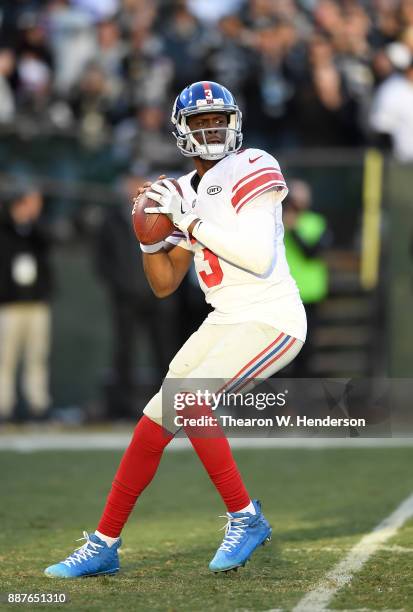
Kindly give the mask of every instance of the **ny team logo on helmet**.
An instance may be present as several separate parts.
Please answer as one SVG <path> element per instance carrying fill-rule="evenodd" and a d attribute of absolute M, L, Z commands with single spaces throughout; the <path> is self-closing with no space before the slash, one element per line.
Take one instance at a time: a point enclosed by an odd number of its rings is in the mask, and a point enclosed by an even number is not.
<path fill-rule="evenodd" d="M 177 141 L 177 146 L 185 156 L 199 156 L 204 159 L 212 160 L 221 159 L 228 154 L 239 150 L 242 144 L 242 115 L 231 92 L 217 83 L 210 81 L 194 83 L 185 88 L 176 98 L 173 108 L 171 120 L 175 127 L 174 135 Z M 221 144 L 207 144 L 206 133 L 209 129 L 190 130 L 187 124 L 187 117 L 198 114 L 220 112 L 228 115 L 228 127 L 213 128 L 213 131 L 225 131 L 225 141 Z"/>

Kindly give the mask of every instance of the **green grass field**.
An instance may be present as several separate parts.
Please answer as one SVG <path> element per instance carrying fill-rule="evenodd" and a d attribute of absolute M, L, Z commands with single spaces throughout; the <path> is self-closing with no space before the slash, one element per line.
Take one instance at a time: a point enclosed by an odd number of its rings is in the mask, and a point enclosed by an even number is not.
<path fill-rule="evenodd" d="M 223 612 L 279 609 L 290 610 L 359 539 L 398 506 L 413 490 L 413 448 L 377 449 L 275 450 L 243 450 L 235 453 L 250 492 L 263 501 L 265 514 L 272 524 L 274 535 L 271 545 L 259 549 L 246 569 L 226 575 L 209 574 L 208 564 L 222 538 L 219 528 L 226 522 L 216 516 L 225 512 L 197 457 L 186 451 L 166 454 L 155 480 L 139 501 L 123 535 L 122 570 L 117 576 L 68 581 L 54 581 L 42 576 L 44 567 L 67 556 L 75 547 L 83 529 L 93 531 L 121 453 L 100 451 L 19 453 L 1 452 L 1 494 L 0 517 L 1 592 L 67 592 L 71 603 L 55 607 L 69 610 L 202 611 L 209 609 Z M 408 522 L 386 546 L 370 559 L 350 585 L 339 592 L 330 605 L 330 609 L 413 610 L 413 522 Z M 32 609 L 48 609 L 52 606 L 36 605 Z M 3 610 L 21 607 L 2 605 Z"/>

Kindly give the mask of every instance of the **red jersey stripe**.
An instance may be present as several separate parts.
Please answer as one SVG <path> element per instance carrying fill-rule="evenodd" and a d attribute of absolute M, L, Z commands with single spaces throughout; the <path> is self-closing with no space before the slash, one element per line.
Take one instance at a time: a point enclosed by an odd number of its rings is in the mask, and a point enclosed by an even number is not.
<path fill-rule="evenodd" d="M 285 184 L 281 185 L 276 181 L 272 181 L 267 184 L 261 189 L 258 191 L 254 193 L 241 204 L 240 204 L 236 210 L 237 215 L 239 212 L 243 207 L 243 206 L 252 200 L 257 196 L 267 191 L 273 187 L 276 186 L 286 187 L 286 185 Z"/>
<path fill-rule="evenodd" d="M 242 187 L 241 186 L 233 196 L 231 201 L 234 207 L 245 197 L 251 193 L 251 192 L 259 187 L 263 186 L 266 182 L 273 181 L 283 183 L 282 178 L 279 178 L 279 173 L 273 172 L 268 172 L 251 180 Z"/>
<path fill-rule="evenodd" d="M 277 168 L 273 167 L 267 167 L 265 168 L 261 168 L 245 176 L 241 179 L 233 186 L 232 191 L 235 192 L 238 186 L 245 181 L 250 178 L 260 173 L 261 172 L 268 171 L 275 172 L 279 174 L 280 179 L 284 181 L 284 178 L 282 174 Z"/>

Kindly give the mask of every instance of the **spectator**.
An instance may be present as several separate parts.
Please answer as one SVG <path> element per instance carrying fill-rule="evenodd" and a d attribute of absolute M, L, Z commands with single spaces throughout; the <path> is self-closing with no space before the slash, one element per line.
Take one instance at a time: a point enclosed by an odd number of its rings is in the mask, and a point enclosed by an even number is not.
<path fill-rule="evenodd" d="M 158 8 L 159 0 L 154 0 L 150 2 L 146 0 L 122 0 L 121 5 L 121 10 L 117 18 L 121 28 L 124 33 L 125 37 L 129 38 L 131 33 L 138 30 L 147 32 L 154 29 L 154 23 L 158 17 L 159 7 Z"/>
<path fill-rule="evenodd" d="M 124 76 L 124 64 L 127 53 L 127 43 L 121 39 L 119 27 L 116 21 L 113 19 L 100 22 L 96 27 L 97 37 L 97 48 L 96 55 L 86 68 L 80 79 L 80 88 L 87 97 L 88 84 L 97 83 L 97 76 L 98 72 L 101 85 L 101 110 L 110 124 L 116 124 L 127 115 L 130 105 L 130 98 Z"/>
<path fill-rule="evenodd" d="M 293 82 L 289 77 L 287 64 L 291 55 L 294 51 L 297 43 L 297 32 L 295 27 L 292 23 L 284 22 L 278 22 L 256 31 L 254 47 L 257 53 L 257 65 L 254 70 L 255 76 L 255 83 L 247 93 L 246 111 L 249 131 L 254 135 L 258 145 L 270 147 L 290 147 L 294 142 L 294 135 L 290 128 L 289 114 L 291 101 L 295 91 Z"/>
<path fill-rule="evenodd" d="M 403 162 L 413 162 L 413 56 L 407 48 L 400 48 L 399 63 L 401 71 L 395 73 L 386 79 L 379 87 L 374 98 L 370 118 L 370 125 L 375 133 L 379 143 L 390 145 L 396 157 Z"/>
<path fill-rule="evenodd" d="M 371 30 L 370 35 L 370 41 L 374 48 L 378 48 L 383 47 L 392 42 L 396 41 L 400 33 L 401 27 L 397 12 L 397 8 L 395 4 L 392 7 L 391 3 L 385 2 L 376 2 L 376 10 L 374 14 L 374 25 Z"/>
<path fill-rule="evenodd" d="M 96 37 L 91 16 L 82 9 L 70 5 L 68 0 L 51 0 L 48 5 L 46 19 L 55 66 L 55 85 L 58 92 L 68 94 L 71 88 L 79 79 L 86 66 L 96 56 Z"/>
<path fill-rule="evenodd" d="M 298 286 L 301 298 L 304 304 L 307 316 L 308 332 L 306 342 L 306 346 L 294 367 L 294 374 L 302 378 L 311 377 L 311 367 L 310 362 L 314 349 L 314 331 L 318 323 L 318 306 L 328 295 L 328 272 L 326 263 L 322 260 L 322 252 L 332 242 L 325 218 L 320 214 L 311 210 L 312 199 L 310 187 L 306 182 L 299 180 L 291 180 L 290 185 L 290 190 L 287 202 L 284 206 L 283 220 L 285 228 L 285 244 L 287 261 L 292 275 Z"/>
<path fill-rule="evenodd" d="M 173 11 L 171 17 L 167 22 L 165 27 L 164 46 L 164 52 L 173 63 L 174 74 L 173 89 L 180 90 L 189 83 L 199 80 L 200 76 L 200 65 L 205 48 L 204 33 L 200 24 L 191 12 L 183 5 L 178 5 Z"/>
<path fill-rule="evenodd" d="M 171 170 L 181 167 L 181 160 L 179 156 L 179 152 L 169 131 L 166 127 L 166 123 L 169 119 L 161 107 L 155 105 L 145 106 L 136 108 L 135 115 L 120 123 L 114 134 L 114 141 L 115 153 L 119 161 L 126 163 L 138 162 L 146 175 L 157 175 L 161 172 L 166 172 L 170 167 Z"/>
<path fill-rule="evenodd" d="M 0 419 L 7 420 L 12 418 L 16 403 L 16 387 L 17 369 L 20 359 L 23 363 L 22 389 L 28 408 L 28 412 L 33 419 L 44 419 L 50 406 L 48 361 L 50 345 L 50 300 L 52 292 L 52 278 L 49 257 L 49 240 L 39 221 L 43 205 L 42 194 L 33 186 L 23 186 L 16 190 L 6 205 L 1 209 L 0 230 Z"/>
<path fill-rule="evenodd" d="M 111 123 L 115 123 L 122 110 L 121 101 L 121 92 L 116 90 L 111 89 L 110 83 L 105 77 L 104 69 L 97 63 L 90 63 L 86 68 L 77 87 L 74 92 L 71 105 L 73 110 L 74 116 L 79 124 L 81 136 L 90 144 L 100 143 L 109 137 L 109 131 Z"/>
<path fill-rule="evenodd" d="M 312 38 L 309 47 L 309 59 L 306 76 L 296 87 L 293 105 L 297 131 L 303 145 L 312 147 L 323 146 L 354 146 L 360 144 L 363 140 L 357 119 L 359 115 L 356 101 L 345 88 L 344 81 L 335 63 L 333 46 L 325 36 L 317 35 Z"/>
<path fill-rule="evenodd" d="M 110 86 L 114 89 L 121 89 L 123 84 L 119 82 L 123 75 L 123 66 L 127 51 L 127 44 L 121 37 L 119 27 L 115 19 L 100 21 L 97 27 L 97 39 L 98 47 L 95 61 L 100 63 L 108 79 L 115 82 Z"/>
<path fill-rule="evenodd" d="M 370 28 L 370 20 L 367 14 L 361 6 L 352 6 L 343 17 L 342 35 L 339 46 L 336 45 L 337 56 L 336 65 L 343 78 L 343 84 L 350 98 L 355 101 L 355 109 L 358 114 L 355 118 L 355 122 L 362 128 L 368 124 L 368 115 L 374 83 L 374 79 L 371 64 L 372 55 L 368 40 L 368 35 Z"/>
<path fill-rule="evenodd" d="M 250 43 L 250 37 L 240 18 L 236 15 L 229 15 L 224 17 L 219 21 L 218 26 L 210 36 L 208 42 L 208 49 L 206 61 L 207 76 L 217 82 L 223 82 L 234 94 L 241 105 L 250 86 L 251 77 L 256 67 L 256 57 Z"/>
<path fill-rule="evenodd" d="M 18 56 L 23 53 L 31 53 L 51 69 L 53 69 L 53 57 L 50 48 L 49 41 L 47 37 L 47 32 L 44 23 L 39 15 L 32 11 L 28 11 L 21 15 L 17 22 L 18 30 L 15 42 L 16 48 L 16 52 Z"/>
<path fill-rule="evenodd" d="M 139 23 L 140 27 L 136 27 L 131 31 L 130 50 L 125 61 L 125 74 L 131 89 L 131 98 L 134 105 L 144 105 L 153 104 L 157 105 L 162 101 L 167 99 L 174 73 L 173 62 L 166 55 L 162 38 L 147 27 Z"/>
<path fill-rule="evenodd" d="M 375 53 L 372 59 L 372 70 L 376 87 L 391 75 L 394 71 L 394 67 L 386 48 L 379 48 Z"/>

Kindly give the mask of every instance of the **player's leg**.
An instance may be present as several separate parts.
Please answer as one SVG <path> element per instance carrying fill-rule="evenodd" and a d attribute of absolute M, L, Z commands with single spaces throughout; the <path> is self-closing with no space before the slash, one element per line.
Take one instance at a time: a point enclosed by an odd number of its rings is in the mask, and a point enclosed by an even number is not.
<path fill-rule="evenodd" d="M 215 426 L 204 428 L 185 428 L 191 443 L 227 507 L 228 524 L 225 538 L 210 565 L 212 571 L 227 571 L 245 564 L 254 550 L 272 536 L 270 526 L 262 515 L 259 502 L 251 499 L 242 480 L 234 459 L 228 442 L 222 430 Z M 215 336 L 220 336 L 197 368 L 191 371 L 190 376 L 197 385 L 200 378 L 208 378 L 211 385 L 225 378 L 227 382 L 226 387 L 234 390 L 241 389 L 244 384 L 253 377 L 266 378 L 290 363 L 298 353 L 302 346 L 302 342 L 267 325 L 260 323 L 251 322 L 242 324 L 225 326 L 204 325 L 203 333 L 209 335 L 213 326 Z M 209 408 L 200 405 L 197 409 L 197 415 L 212 415 Z M 180 365 L 172 362 L 171 368 L 176 375 Z"/>
<path fill-rule="evenodd" d="M 139 496 L 152 480 L 158 468 L 164 449 L 174 437 L 171 433 L 144 415 L 137 425 L 130 443 L 123 456 L 113 481 L 111 490 L 107 499 L 105 507 L 97 528 L 98 535 L 110 543 L 114 538 L 118 538 Z"/>
<path fill-rule="evenodd" d="M 162 389 L 150 401 L 144 410 L 144 415 L 137 425 L 130 444 L 123 457 L 113 482 L 97 531 L 100 536 L 107 537 L 110 544 L 112 539 L 119 537 L 122 529 L 139 496 L 153 478 L 160 462 L 163 451 L 168 444 L 173 438 L 178 428 L 165 428 L 162 417 Z M 180 374 L 184 377 L 201 363 L 215 339 L 213 334 L 206 340 L 202 327 L 188 339 L 171 363 L 178 362 L 180 366 Z M 166 376 L 174 377 L 175 373 L 170 370 Z"/>
<path fill-rule="evenodd" d="M 120 534 L 139 496 L 151 481 L 155 474 L 161 459 L 163 451 L 174 435 L 162 426 L 162 417 L 157 422 L 156 415 L 162 414 L 161 391 L 150 400 L 143 416 L 136 427 L 130 443 L 124 454 L 115 476 L 96 532 L 91 535 L 84 532 L 86 543 L 65 560 L 49 567 L 44 571 L 48 577 L 73 578 L 101 574 L 112 574 L 118 572 L 119 566 L 118 549 L 120 545 Z M 209 343 L 204 344 L 202 351 L 202 342 L 197 340 L 199 332 L 195 332 L 181 350 L 187 355 L 186 346 L 189 342 L 196 350 L 192 352 L 192 359 L 183 370 L 183 374 L 199 364 L 209 347 Z"/>
<path fill-rule="evenodd" d="M 117 471 L 100 520 L 96 532 L 90 535 L 84 532 L 86 543 L 82 547 L 64 560 L 47 568 L 44 573 L 49 577 L 64 578 L 74 578 L 102 574 L 115 574 L 119 569 L 118 549 L 121 545 L 120 534 L 139 496 L 152 480 L 159 465 L 164 449 L 174 436 L 144 415 L 136 427 L 130 443 L 123 456 Z"/>
<path fill-rule="evenodd" d="M 253 377 L 265 378 L 285 367 L 297 354 L 304 343 L 268 325 L 258 322 L 248 322 L 235 325 L 212 325 L 205 323 L 201 326 L 197 340 L 211 348 L 199 359 L 199 364 L 188 373 L 185 367 L 190 359 L 191 344 L 187 343 L 170 364 L 170 372 L 167 378 L 172 376 L 180 381 L 175 385 L 185 391 L 194 391 L 207 378 L 210 392 L 228 388 L 235 391 Z M 210 428 L 184 428 L 195 450 L 222 498 L 229 512 L 238 512 L 248 506 L 252 510 L 250 498 L 242 482 L 227 440 L 221 428 L 215 426 Z M 199 406 L 196 410 L 200 416 L 214 416 L 207 406 Z M 152 417 L 160 418 L 160 414 L 151 413 Z M 163 412 L 168 411 L 169 406 L 163 406 Z M 167 428 L 171 429 L 169 417 Z"/>

